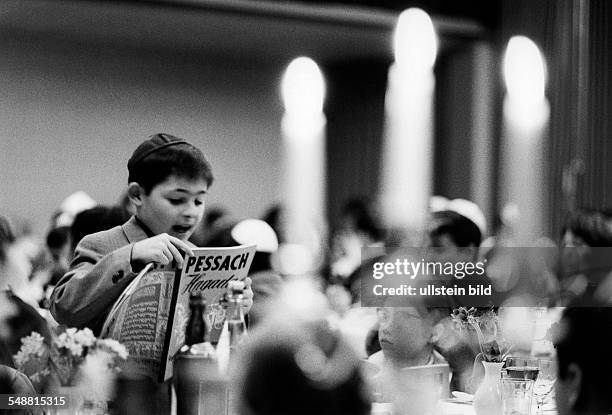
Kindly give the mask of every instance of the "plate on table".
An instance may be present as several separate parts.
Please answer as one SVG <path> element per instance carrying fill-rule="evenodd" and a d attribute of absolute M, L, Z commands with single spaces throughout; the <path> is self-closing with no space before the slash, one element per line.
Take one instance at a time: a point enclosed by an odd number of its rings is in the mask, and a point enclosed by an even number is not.
<path fill-rule="evenodd" d="M 470 394 L 458 391 L 452 391 L 451 393 L 457 402 L 467 403 L 471 403 L 473 402 L 474 396 Z"/>

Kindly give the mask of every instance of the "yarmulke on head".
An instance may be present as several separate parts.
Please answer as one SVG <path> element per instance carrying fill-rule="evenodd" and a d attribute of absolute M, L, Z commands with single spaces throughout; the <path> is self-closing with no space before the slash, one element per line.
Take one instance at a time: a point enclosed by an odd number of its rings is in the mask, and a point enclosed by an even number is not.
<path fill-rule="evenodd" d="M 183 139 L 164 133 L 159 133 L 152 136 L 138 146 L 128 161 L 128 183 L 138 182 L 148 194 L 155 185 L 164 181 L 172 174 L 190 179 L 203 179 L 209 187 L 214 179 L 211 166 L 200 149 Z"/>
<path fill-rule="evenodd" d="M 136 149 L 128 161 L 128 170 L 130 170 L 138 163 L 151 154 L 162 149 L 175 145 L 186 145 L 193 146 L 185 140 L 169 134 L 161 133 L 153 135 L 147 140 L 141 143 Z"/>

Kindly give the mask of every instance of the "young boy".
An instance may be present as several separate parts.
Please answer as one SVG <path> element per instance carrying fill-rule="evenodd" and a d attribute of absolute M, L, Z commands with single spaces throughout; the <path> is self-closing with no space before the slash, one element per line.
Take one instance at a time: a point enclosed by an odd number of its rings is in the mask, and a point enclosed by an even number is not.
<path fill-rule="evenodd" d="M 205 195 L 213 181 L 213 177 L 210 165 L 200 150 L 182 139 L 166 134 L 156 134 L 136 148 L 128 162 L 128 196 L 136 208 L 136 214 L 121 226 L 86 236 L 78 244 L 69 270 L 58 283 L 51 297 L 51 312 L 58 322 L 73 327 L 89 327 L 98 336 L 113 304 L 131 281 L 147 263 L 169 264 L 174 259 L 181 268 L 185 254 L 192 255 L 192 245 L 188 240 L 203 216 Z M 247 277 L 244 301 L 246 313 L 250 309 L 252 302 L 251 280 Z"/>
<path fill-rule="evenodd" d="M 438 313 L 429 310 L 424 307 L 385 307 L 378 310 L 379 320 L 379 340 L 382 350 L 370 356 L 368 361 L 378 366 L 383 370 L 388 369 L 398 370 L 406 367 L 445 363 L 447 361 L 434 348 L 436 337 L 435 325 L 439 319 Z"/>

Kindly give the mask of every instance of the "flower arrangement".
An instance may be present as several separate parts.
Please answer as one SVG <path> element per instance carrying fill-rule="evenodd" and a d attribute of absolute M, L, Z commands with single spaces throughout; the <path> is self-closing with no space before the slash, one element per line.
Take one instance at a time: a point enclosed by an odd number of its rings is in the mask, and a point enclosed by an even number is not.
<path fill-rule="evenodd" d="M 119 371 L 119 362 L 127 359 L 128 351 L 124 346 L 115 340 L 109 339 L 97 339 L 89 328 L 81 329 L 61 327 L 52 339 L 47 340 L 37 332 L 33 332 L 28 336 L 21 339 L 22 345 L 19 351 L 14 357 L 16 367 L 28 376 L 37 387 L 41 387 L 54 378 L 63 386 L 71 386 L 76 382 L 79 369 L 84 362 L 94 359 L 103 362 L 103 368 L 115 373 Z"/>
<path fill-rule="evenodd" d="M 488 362 L 502 362 L 511 350 L 512 345 L 503 339 L 499 325 L 499 319 L 493 308 L 460 307 L 453 310 L 451 317 L 456 326 L 460 331 L 467 330 L 472 330 L 476 333 L 481 354 L 484 360 Z"/>

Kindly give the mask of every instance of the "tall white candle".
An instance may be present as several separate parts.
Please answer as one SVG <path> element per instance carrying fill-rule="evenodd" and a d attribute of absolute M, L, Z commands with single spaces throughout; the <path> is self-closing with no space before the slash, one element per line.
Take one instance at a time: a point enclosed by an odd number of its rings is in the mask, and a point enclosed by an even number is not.
<path fill-rule="evenodd" d="M 325 129 L 326 120 L 323 111 L 323 105 L 325 93 L 325 83 L 319 67 L 311 58 L 300 57 L 293 60 L 286 69 L 281 86 L 285 111 L 282 121 L 282 155 L 283 159 L 282 184 L 283 204 L 285 208 L 286 240 L 291 243 L 302 245 L 311 251 L 315 257 L 318 253 L 320 238 L 325 229 Z"/>
<path fill-rule="evenodd" d="M 543 218 L 545 213 L 544 194 L 544 165 L 543 152 L 544 136 L 547 131 L 550 109 L 549 104 L 545 96 L 545 86 L 546 72 L 544 60 L 538 48 L 533 41 L 523 36 L 515 36 L 509 41 L 503 63 L 504 77 L 507 91 L 503 106 L 503 139 L 502 144 L 503 166 L 502 181 L 500 189 L 503 205 L 510 203 L 517 205 L 519 212 L 519 218 L 515 233 L 516 243 L 527 247 L 543 234 Z"/>
<path fill-rule="evenodd" d="M 384 221 L 388 227 L 412 230 L 420 230 L 425 223 L 432 184 L 433 144 L 433 99 L 435 83 L 433 68 L 437 52 L 437 38 L 430 16 L 420 9 L 408 9 L 399 16 L 394 39 L 395 61 L 389 71 L 389 76 L 385 107 L 386 118 L 382 170 L 380 203 Z"/>

